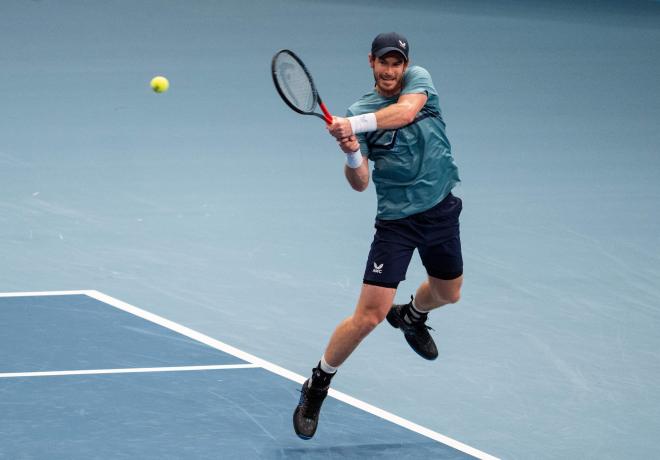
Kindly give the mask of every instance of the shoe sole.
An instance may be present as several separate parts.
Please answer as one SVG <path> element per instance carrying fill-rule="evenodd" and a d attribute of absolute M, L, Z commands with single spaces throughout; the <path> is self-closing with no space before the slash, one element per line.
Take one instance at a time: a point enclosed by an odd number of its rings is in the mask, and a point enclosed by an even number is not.
<path fill-rule="evenodd" d="M 307 440 L 311 439 L 314 435 L 316 430 L 310 435 L 305 435 L 299 432 L 296 425 L 296 416 L 299 412 L 299 408 L 296 408 L 293 415 L 293 422 L 294 430 L 297 436 L 303 440 Z"/>

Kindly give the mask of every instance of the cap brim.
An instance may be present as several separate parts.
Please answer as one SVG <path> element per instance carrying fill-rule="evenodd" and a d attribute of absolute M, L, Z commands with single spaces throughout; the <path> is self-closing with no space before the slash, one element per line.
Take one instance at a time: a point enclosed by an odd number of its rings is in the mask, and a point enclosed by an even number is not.
<path fill-rule="evenodd" d="M 400 49 L 396 47 L 388 47 L 375 51 L 374 56 L 379 58 L 386 54 L 390 52 L 397 52 L 402 55 L 405 60 L 407 61 L 408 59 L 407 55 Z"/>

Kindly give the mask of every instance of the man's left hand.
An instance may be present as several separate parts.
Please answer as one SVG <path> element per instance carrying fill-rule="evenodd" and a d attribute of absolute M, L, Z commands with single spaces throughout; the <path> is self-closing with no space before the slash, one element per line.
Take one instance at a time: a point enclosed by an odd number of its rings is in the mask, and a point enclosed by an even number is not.
<path fill-rule="evenodd" d="M 331 124 L 327 126 L 327 128 L 331 135 L 335 137 L 338 140 L 344 139 L 349 137 L 353 134 L 352 127 L 350 121 L 346 118 L 333 116 L 333 120 Z"/>

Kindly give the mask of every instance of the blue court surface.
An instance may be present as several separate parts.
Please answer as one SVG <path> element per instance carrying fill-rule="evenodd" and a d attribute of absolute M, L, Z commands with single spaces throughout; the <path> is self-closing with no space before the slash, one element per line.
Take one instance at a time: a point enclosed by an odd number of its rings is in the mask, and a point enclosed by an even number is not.
<path fill-rule="evenodd" d="M 74 293 L 8 294 L 0 295 L 0 327 L 4 330 L 0 342 L 0 391 L 2 414 L 0 425 L 0 459 L 57 458 L 78 459 L 101 458 L 383 458 L 489 459 L 494 457 L 337 392 L 324 405 L 322 426 L 313 441 L 300 441 L 292 431 L 291 416 L 302 377 L 184 327 L 97 292 Z"/>
<path fill-rule="evenodd" d="M 0 306 L 0 459 L 33 458 L 305 458 L 390 456 L 428 459 L 465 455 L 437 432 L 504 460 L 660 459 L 660 93 L 660 0 L 0 0 L 0 292 L 79 292 L 75 295 L 3 296 Z M 292 49 L 305 61 L 330 112 L 339 116 L 374 84 L 367 56 L 375 35 L 397 30 L 409 39 L 411 62 L 427 69 L 432 76 L 462 182 L 453 192 L 462 199 L 461 234 L 465 279 L 459 303 L 436 310 L 428 318 L 440 355 L 432 363 L 419 358 L 388 323 L 378 326 L 341 367 L 332 384 L 335 392 L 322 409 L 318 435 L 308 442 L 294 436 L 290 420 L 301 382 L 318 362 L 336 325 L 354 311 L 374 230 L 376 195 L 373 183 L 361 194 L 349 188 L 343 173 L 345 158 L 319 119 L 291 112 L 274 89 L 270 66 L 276 50 Z M 396 295 L 396 302 L 407 301 L 427 275 L 416 254 Z M 170 90 L 156 95 L 148 84 L 156 74 L 169 77 Z M 93 289 L 154 313 L 149 314 L 85 289 Z"/>

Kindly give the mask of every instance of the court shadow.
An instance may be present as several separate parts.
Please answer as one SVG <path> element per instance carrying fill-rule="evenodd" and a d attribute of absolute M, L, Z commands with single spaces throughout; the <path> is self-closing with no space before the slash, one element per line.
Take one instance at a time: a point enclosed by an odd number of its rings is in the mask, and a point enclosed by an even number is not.
<path fill-rule="evenodd" d="M 316 446 L 293 448 L 284 448 L 280 450 L 280 456 L 275 458 L 298 459 L 347 459 L 354 458 L 365 459 L 376 458 L 381 459 L 385 458 L 410 459 L 430 458 L 442 460 L 453 460 L 473 458 L 473 457 L 440 443 L 430 441 L 419 443 L 377 443 L 336 446 Z"/>

